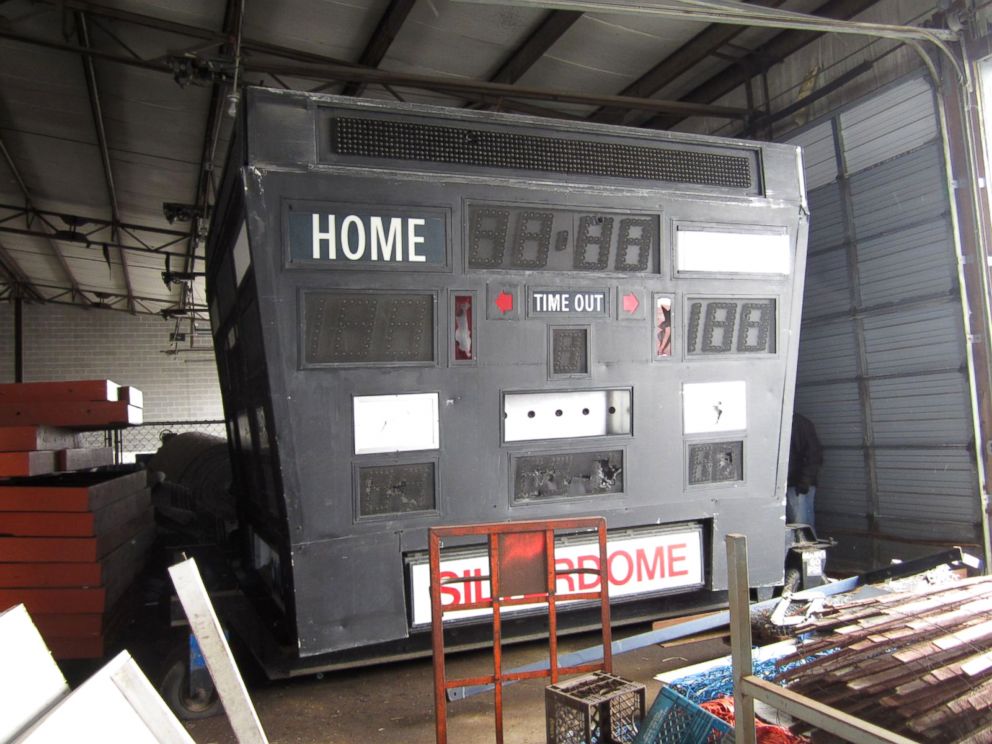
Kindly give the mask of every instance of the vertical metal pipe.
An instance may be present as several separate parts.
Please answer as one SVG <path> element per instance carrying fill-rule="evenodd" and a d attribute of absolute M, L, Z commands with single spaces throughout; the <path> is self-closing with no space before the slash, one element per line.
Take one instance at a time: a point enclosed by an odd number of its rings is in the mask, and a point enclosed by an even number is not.
<path fill-rule="evenodd" d="M 500 563 L 499 536 L 493 531 L 489 536 L 490 590 L 492 607 L 493 635 L 493 674 L 495 685 L 495 738 L 496 744 L 503 744 L 504 740 L 503 731 L 503 694 L 501 600 L 503 595 L 500 576 Z"/>
<path fill-rule="evenodd" d="M 747 546 L 746 536 L 739 534 L 728 534 L 726 540 L 731 641 L 735 720 L 735 739 L 738 744 L 755 744 L 756 739 L 753 698 L 743 693 L 742 679 L 753 674 L 751 647 L 751 636 Z"/>
<path fill-rule="evenodd" d="M 432 635 L 434 691 L 436 738 L 436 744 L 447 744 L 446 720 L 446 676 L 445 671 L 443 617 L 440 587 L 440 537 L 432 531 L 429 531 L 429 556 L 430 588 L 432 615 Z"/>
<path fill-rule="evenodd" d="M 598 525 L 598 542 L 600 561 L 600 589 L 602 596 L 600 601 L 601 607 L 601 621 L 603 644 L 603 663 L 605 672 L 612 673 L 612 643 L 611 620 L 609 597 L 609 570 L 606 522 L 605 518 L 601 518 Z"/>
<path fill-rule="evenodd" d="M 555 559 L 555 541 L 553 529 L 548 529 L 544 531 L 545 551 L 545 558 L 547 565 L 546 586 L 548 605 L 549 649 L 549 659 L 551 674 L 551 684 L 558 684 L 558 650 L 557 627 L 557 604 L 556 593 L 557 581 Z"/>
<path fill-rule="evenodd" d="M 14 382 L 19 383 L 24 382 L 23 375 L 24 368 L 23 357 L 23 300 L 19 295 L 14 302 L 14 361 L 15 365 L 14 376 Z"/>

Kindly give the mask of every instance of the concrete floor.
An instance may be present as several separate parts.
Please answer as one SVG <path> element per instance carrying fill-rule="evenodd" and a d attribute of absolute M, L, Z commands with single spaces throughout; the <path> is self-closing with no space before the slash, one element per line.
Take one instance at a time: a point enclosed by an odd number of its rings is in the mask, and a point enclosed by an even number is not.
<path fill-rule="evenodd" d="M 249 691 L 271 744 L 373 744 L 378 743 L 429 744 L 435 743 L 432 662 L 428 659 L 329 673 L 321 679 L 313 677 L 261 684 Z M 729 644 L 719 639 L 672 647 L 649 646 L 614 658 L 614 673 L 647 686 L 647 706 L 654 700 L 660 685 L 652 677 L 658 673 L 729 654 Z M 546 741 L 544 697 L 545 680 L 530 680 L 504 688 L 504 741 L 508 744 L 539 744 Z M 448 704 L 448 741 L 452 744 L 487 744 L 494 741 L 493 697 L 491 693 Z M 197 744 L 237 744 L 225 715 L 185 724 Z M 450 678 L 485 674 L 491 671 L 491 651 L 450 655 L 446 661 Z M 504 669 L 547 658 L 547 641 L 510 646 L 504 649 Z M 601 639 L 597 633 L 562 639 L 562 653 L 595 645 Z M 625 628 L 616 638 L 650 630 L 649 625 Z"/>

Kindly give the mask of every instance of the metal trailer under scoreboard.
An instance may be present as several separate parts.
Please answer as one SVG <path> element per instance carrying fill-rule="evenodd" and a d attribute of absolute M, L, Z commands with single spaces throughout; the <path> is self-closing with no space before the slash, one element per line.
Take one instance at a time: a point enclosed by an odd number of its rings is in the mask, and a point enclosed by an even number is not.
<path fill-rule="evenodd" d="M 440 525 L 601 515 L 608 521 L 610 593 L 616 620 L 660 615 L 721 605 L 727 582 L 722 539 L 731 530 L 749 537 L 753 584 L 771 586 L 783 580 L 784 496 L 805 260 L 807 219 L 800 153 L 797 147 L 250 88 L 237 125 L 208 244 L 208 299 L 233 459 L 247 583 L 262 636 L 284 656 L 269 674 L 282 675 L 422 652 L 429 648 L 428 527 Z M 484 549 L 450 545 L 443 554 L 442 576 L 482 576 Z M 593 566 L 597 548 L 578 535 L 557 545 L 556 560 L 564 566 Z M 451 645 L 483 642 L 487 617 L 455 614 Z M 525 610 L 505 616 L 505 635 L 535 633 L 537 620 Z M 485 597 L 485 581 L 445 586 L 451 600 Z M 560 617 L 562 627 L 589 625 L 596 621 L 580 607 Z"/>

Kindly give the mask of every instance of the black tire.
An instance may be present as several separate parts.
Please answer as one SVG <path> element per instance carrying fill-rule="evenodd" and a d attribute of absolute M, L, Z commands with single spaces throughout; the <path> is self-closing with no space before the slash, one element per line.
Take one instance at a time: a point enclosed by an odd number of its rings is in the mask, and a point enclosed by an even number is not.
<path fill-rule="evenodd" d="M 168 706 L 180 720 L 198 720 L 212 717 L 222 713 L 222 705 L 215 689 L 191 696 L 188 690 L 188 659 L 176 659 L 168 668 L 159 687 L 160 694 Z"/>
<path fill-rule="evenodd" d="M 799 590 L 801 583 L 801 573 L 798 569 L 790 568 L 786 570 L 784 578 L 783 593 L 793 593 Z"/>

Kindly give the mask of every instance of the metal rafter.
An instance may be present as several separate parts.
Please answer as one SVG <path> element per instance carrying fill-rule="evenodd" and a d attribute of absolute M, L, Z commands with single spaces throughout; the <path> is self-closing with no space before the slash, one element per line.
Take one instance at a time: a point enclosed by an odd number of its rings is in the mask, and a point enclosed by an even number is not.
<path fill-rule="evenodd" d="M 773 64 L 780 62 L 825 33 L 805 30 L 790 30 L 778 33 L 771 40 L 738 63 L 727 68 L 695 88 L 680 100 L 687 102 L 700 103 L 711 103 L 748 81 L 753 75 L 753 69 L 766 69 Z M 831 0 L 815 10 L 814 15 L 833 20 L 847 20 L 876 4 L 877 0 Z M 671 128 L 686 117 L 660 114 L 645 121 L 641 126 L 663 129 Z"/>
<path fill-rule="evenodd" d="M 519 47 L 515 49 L 497 71 L 489 78 L 489 82 L 512 84 L 517 82 L 564 34 L 583 14 L 577 11 L 552 10 L 544 17 L 539 25 Z"/>
<path fill-rule="evenodd" d="M 30 279 L 4 245 L 0 242 L 0 267 L 9 278 L 9 282 L 15 289 L 15 294 L 20 294 L 19 288 L 23 288 L 36 300 L 43 302 L 44 298 L 31 281 Z"/>
<path fill-rule="evenodd" d="M 0 150 L 23 195 L 26 204 L 29 208 L 33 208 L 33 201 L 29 190 L 2 138 L 0 138 Z M 49 238 L 48 242 L 51 250 L 64 274 L 69 281 L 74 295 L 84 300 L 86 299 L 61 250 L 57 244 Z"/>
<path fill-rule="evenodd" d="M 107 194 L 111 209 L 112 221 L 118 225 L 121 221 L 117 191 L 114 178 L 94 62 L 90 55 L 84 53 L 82 60 L 87 87 L 88 97 L 99 149 Z M 126 255 L 123 250 L 118 249 L 128 300 L 128 311 L 135 312 L 134 293 Z M 76 19 L 80 45 L 89 50 L 92 45 L 90 39 L 85 13 L 77 10 Z M 112 228 L 112 236 L 116 242 L 120 240 L 116 228 Z"/>
<path fill-rule="evenodd" d="M 648 98 L 635 98 L 620 96 L 594 95 L 571 91 L 556 91 L 477 81 L 465 81 L 456 79 L 332 65 L 296 67 L 247 63 L 245 68 L 249 71 L 318 80 L 358 80 L 413 88 L 443 91 L 469 97 L 481 97 L 487 104 L 503 99 L 514 99 L 518 98 L 615 107 L 672 113 L 682 116 L 696 115 L 729 118 L 743 118 L 748 113 L 743 108 Z"/>
<path fill-rule="evenodd" d="M 185 253 L 166 250 L 188 238 L 187 232 L 120 222 L 114 222 L 101 219 L 37 209 L 30 205 L 25 207 L 0 203 L 0 233 L 5 233 L 59 240 L 91 246 L 96 245 L 133 252 L 157 255 L 172 255 L 185 256 Z M 127 238 L 141 245 L 132 245 L 112 240 L 115 229 L 121 240 Z M 66 230 L 58 228 L 56 221 L 76 226 Z M 25 227 L 14 227 L 12 222 L 24 220 Z M 41 229 L 31 226 L 34 221 L 41 223 L 46 229 Z M 149 243 L 153 236 L 155 242 Z"/>
<path fill-rule="evenodd" d="M 640 97 L 648 97 L 653 95 L 686 71 L 716 52 L 747 29 L 742 26 L 711 24 L 698 34 L 669 55 L 638 79 L 623 90 L 620 95 Z M 613 108 L 602 107 L 587 117 L 590 121 L 625 124 L 627 121 L 623 111 Z M 751 0 L 751 4 L 769 7 L 779 7 L 785 0 Z"/>
<path fill-rule="evenodd" d="M 97 3 L 80 0 L 39 0 L 57 8 L 83 11 L 92 17 L 97 16 L 170 33 L 203 40 L 219 47 L 229 42 L 229 37 L 225 32 L 171 21 L 153 16 L 122 10 Z M 243 38 L 241 44 L 242 49 L 298 61 L 322 63 L 327 62 L 346 65 L 353 64 L 347 61 L 306 52 L 250 38 Z"/>
<path fill-rule="evenodd" d="M 409 87 L 450 93 L 485 104 L 500 105 L 506 100 L 523 99 L 551 101 L 618 108 L 672 113 L 682 117 L 695 115 L 728 118 L 744 118 L 748 112 L 741 108 L 647 98 L 590 95 L 579 92 L 562 92 L 478 81 L 465 81 L 449 78 L 396 73 L 330 62 L 301 67 L 270 64 L 256 59 L 244 66 L 247 71 L 271 75 L 281 75 L 321 81 L 343 81 L 356 80 L 388 86 Z M 13 33 L 0 29 L 0 37 L 61 50 L 79 53 L 88 53 L 95 57 L 172 75 L 173 71 L 167 64 L 138 61 L 131 58 Z M 558 112 L 534 110 L 534 113 L 555 116 Z"/>
<path fill-rule="evenodd" d="M 358 65 L 374 68 L 378 67 L 403 25 L 416 0 L 392 0 L 380 20 L 373 34 L 361 55 L 358 61 Z M 343 87 L 342 94 L 352 96 L 361 96 L 366 87 L 366 83 L 361 81 L 351 81 Z"/>

